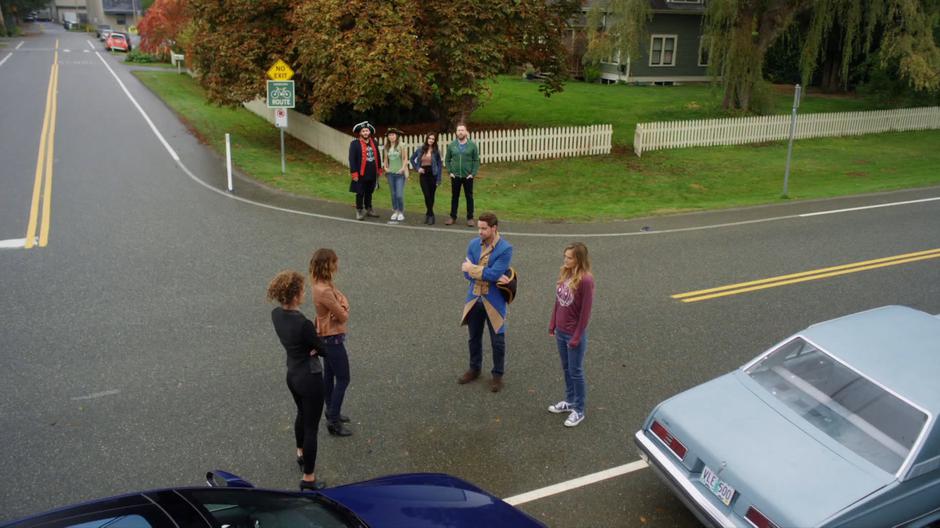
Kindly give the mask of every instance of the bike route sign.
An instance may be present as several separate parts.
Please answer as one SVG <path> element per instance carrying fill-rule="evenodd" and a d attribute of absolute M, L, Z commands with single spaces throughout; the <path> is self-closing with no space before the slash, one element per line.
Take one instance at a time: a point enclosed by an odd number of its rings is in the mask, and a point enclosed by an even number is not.
<path fill-rule="evenodd" d="M 282 81 L 277 81 L 267 80 L 267 108 L 294 108 L 295 103 L 294 80 Z"/>

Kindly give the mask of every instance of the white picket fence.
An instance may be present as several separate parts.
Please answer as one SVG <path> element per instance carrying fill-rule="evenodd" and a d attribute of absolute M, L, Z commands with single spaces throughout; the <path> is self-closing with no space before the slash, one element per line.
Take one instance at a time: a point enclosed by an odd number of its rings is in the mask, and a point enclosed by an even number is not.
<path fill-rule="evenodd" d="M 611 150 L 612 134 L 612 125 L 602 125 L 483 131 L 471 132 L 471 138 L 480 148 L 481 164 L 503 162 L 609 154 Z M 424 135 L 402 137 L 402 143 L 408 152 L 412 152 L 424 143 Z M 439 134 L 438 141 L 441 146 L 442 156 L 446 155 L 446 148 L 455 138 L 454 133 Z"/>
<path fill-rule="evenodd" d="M 743 144 L 785 140 L 789 137 L 790 115 L 767 116 L 664 122 L 642 123 L 636 125 L 634 140 L 634 150 L 638 157 L 644 152 L 663 149 Z M 922 107 L 890 110 L 807 114 L 798 115 L 795 138 L 800 139 L 821 137 L 848 136 L 897 131 L 940 129 L 940 107 Z"/>
<path fill-rule="evenodd" d="M 587 126 L 505 130 L 471 132 L 471 138 L 480 147 L 481 163 L 491 163 L 606 154 L 610 154 L 612 143 L 612 124 Z M 348 167 L 348 149 L 353 136 L 336 130 L 307 116 L 289 109 L 287 133 Z M 260 99 L 244 104 L 245 108 L 274 124 L 274 114 L 272 109 L 267 108 L 264 100 Z M 423 136 L 403 136 L 402 142 L 409 154 L 423 144 Z M 446 155 L 446 147 L 454 138 L 454 134 L 442 134 L 438 137 L 442 155 Z"/>

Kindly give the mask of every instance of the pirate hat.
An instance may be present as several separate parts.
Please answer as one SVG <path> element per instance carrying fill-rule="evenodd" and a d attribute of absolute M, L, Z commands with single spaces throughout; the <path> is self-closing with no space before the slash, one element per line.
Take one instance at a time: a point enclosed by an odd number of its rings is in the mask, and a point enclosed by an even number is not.
<path fill-rule="evenodd" d="M 390 134 L 394 133 L 400 136 L 404 136 L 404 132 L 396 128 L 392 127 L 391 127 L 386 131 L 385 136 L 387 136 Z"/>
<path fill-rule="evenodd" d="M 358 136 L 360 132 L 363 128 L 368 128 L 373 136 L 376 132 L 375 127 L 367 121 L 362 122 L 357 124 L 353 127 L 353 131 L 354 135 Z"/>

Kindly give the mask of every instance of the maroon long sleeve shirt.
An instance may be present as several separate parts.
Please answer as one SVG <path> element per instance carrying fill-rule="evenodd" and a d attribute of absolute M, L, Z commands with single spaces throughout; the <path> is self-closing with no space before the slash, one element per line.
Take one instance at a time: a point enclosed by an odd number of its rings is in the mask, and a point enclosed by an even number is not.
<path fill-rule="evenodd" d="M 583 334 L 589 323 L 593 301 L 594 281 L 592 274 L 585 274 L 576 290 L 572 291 L 567 282 L 556 285 L 556 296 L 550 326 L 550 332 L 560 331 L 571 336 L 569 344 L 575 347 L 579 345 Z"/>

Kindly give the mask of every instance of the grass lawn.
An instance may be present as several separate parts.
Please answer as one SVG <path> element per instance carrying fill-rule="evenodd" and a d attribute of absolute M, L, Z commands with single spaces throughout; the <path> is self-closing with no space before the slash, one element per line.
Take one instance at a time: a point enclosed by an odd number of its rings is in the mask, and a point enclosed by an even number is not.
<path fill-rule="evenodd" d="M 523 127 L 538 127 L 584 125 L 611 123 L 614 129 L 613 141 L 615 145 L 632 146 L 635 126 L 638 122 L 671 121 L 728 117 L 728 113 L 721 108 L 722 93 L 718 88 L 705 85 L 659 86 L 603 85 L 572 81 L 566 84 L 564 91 L 546 98 L 538 91 L 539 83 L 512 76 L 501 76 L 491 86 L 493 96 L 471 115 L 470 124 L 517 124 Z M 804 96 L 800 109 L 801 113 L 869 110 L 876 109 L 861 98 L 824 96 L 810 93 Z M 790 114 L 793 97 L 791 93 L 774 93 L 775 113 Z"/>
<path fill-rule="evenodd" d="M 484 165 L 475 188 L 477 211 L 494 210 L 507 219 L 560 221 L 613 220 L 639 216 L 776 202 L 780 200 L 786 150 L 784 142 L 763 145 L 655 151 L 638 158 L 628 153 L 591 157 Z M 238 167 L 260 181 L 289 192 L 351 203 L 346 168 L 298 141 L 287 138 L 288 175 L 280 175 L 279 134 L 274 127 L 245 109 L 222 108 L 206 103 L 203 90 L 188 76 L 167 72 L 137 71 L 133 74 L 163 99 L 200 138 L 224 153 L 224 133 L 232 133 L 233 161 Z M 940 148 L 940 130 L 799 141 L 795 145 L 790 184 L 791 199 L 817 198 L 940 184 Z M 685 93 L 687 98 L 700 97 L 702 90 L 685 92 L 686 87 L 636 88 L 643 96 L 638 103 L 620 102 L 636 110 L 620 112 L 610 105 L 603 112 L 574 100 L 558 107 L 573 124 L 601 118 L 656 120 L 645 116 L 661 111 L 679 117 L 683 102 L 671 102 L 666 94 Z M 406 187 L 406 209 L 412 216 L 423 211 L 423 200 L 415 178 Z M 534 96 L 517 101 L 516 112 L 538 115 L 538 104 L 558 105 L 554 97 L 547 103 L 536 90 Z M 436 209 L 440 217 L 449 206 L 450 190 L 446 180 L 438 192 Z M 390 206 L 386 184 L 376 195 L 377 206 Z M 631 90 L 625 86 L 600 87 L 576 83 L 595 90 Z M 842 102 L 820 101 L 815 108 L 854 103 L 851 99 Z M 583 86 L 568 85 L 569 98 Z M 499 84 L 507 85 L 516 81 L 503 78 Z M 522 85 L 536 89 L 534 84 L 518 81 Z M 657 101 L 672 109 L 660 110 Z M 494 99 L 480 113 L 496 104 Z M 812 107 L 809 98 L 802 108 Z M 548 122 L 528 123 L 537 126 Z"/>
<path fill-rule="evenodd" d="M 176 70 L 177 66 L 169 63 L 161 62 L 130 62 L 126 60 L 121 61 L 127 66 L 132 67 L 151 67 Z M 185 74 L 185 68 L 184 71 Z"/>

